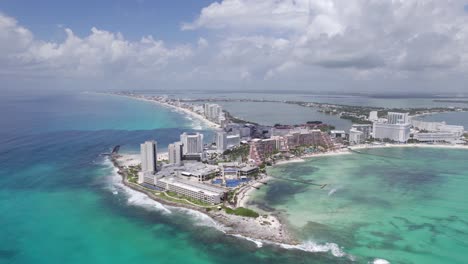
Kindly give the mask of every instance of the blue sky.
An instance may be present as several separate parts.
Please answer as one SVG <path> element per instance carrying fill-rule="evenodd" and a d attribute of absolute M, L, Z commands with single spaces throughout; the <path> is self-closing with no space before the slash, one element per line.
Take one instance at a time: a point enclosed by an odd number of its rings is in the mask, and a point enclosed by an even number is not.
<path fill-rule="evenodd" d="M 109 89 L 279 89 L 359 92 L 386 91 L 436 92 L 440 91 L 467 92 L 468 74 L 468 16 L 466 0 L 396 0 L 392 1 L 328 0 L 222 0 L 215 1 L 195 0 L 152 1 L 148 0 L 51 1 L 0 0 L 0 89 L 29 89 L 33 87 L 60 89 L 84 89 L 88 90 Z"/>
<path fill-rule="evenodd" d="M 199 0 L 172 0 L 168 1 L 162 0 L 103 0 L 93 1 L 89 0 L 69 1 L 55 0 L 51 1 L 43 0 L 39 1 L 21 0 L 1 0 L 0 5 L 0 11 L 16 18 L 22 25 L 27 27 L 38 37 L 42 39 L 59 41 L 65 37 L 62 27 L 72 28 L 76 35 L 83 36 L 88 35 L 92 26 L 114 32 L 121 32 L 128 40 L 137 40 L 146 35 L 151 35 L 158 39 L 163 39 L 169 43 L 193 41 L 198 39 L 198 32 L 188 31 L 181 33 L 180 27 L 182 22 L 189 22 L 195 19 L 202 8 L 215 1 Z"/>

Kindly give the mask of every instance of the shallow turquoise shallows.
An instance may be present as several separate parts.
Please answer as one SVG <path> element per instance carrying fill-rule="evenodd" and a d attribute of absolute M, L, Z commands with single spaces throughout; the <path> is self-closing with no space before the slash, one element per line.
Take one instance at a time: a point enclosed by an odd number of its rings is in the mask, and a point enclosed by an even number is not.
<path fill-rule="evenodd" d="M 271 174 L 281 179 L 292 179 L 321 184 L 327 184 L 323 189 L 319 186 L 275 179 L 255 195 L 252 202 L 259 208 L 279 211 L 291 227 L 304 240 L 312 240 L 318 242 L 332 242 L 338 244 L 343 251 L 354 256 L 357 261 L 361 263 L 377 259 L 383 259 L 396 263 L 467 263 L 468 237 L 468 188 L 468 150 L 458 150 L 423 148 L 368 149 L 361 154 L 355 154 L 314 158 L 302 163 L 285 164 L 270 170 Z"/>

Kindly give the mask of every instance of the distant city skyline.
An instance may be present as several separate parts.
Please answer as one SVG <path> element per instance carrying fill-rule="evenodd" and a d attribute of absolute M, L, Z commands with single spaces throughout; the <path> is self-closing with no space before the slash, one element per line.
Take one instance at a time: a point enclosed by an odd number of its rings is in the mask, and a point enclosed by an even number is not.
<path fill-rule="evenodd" d="M 466 94 L 468 62 L 468 4 L 459 0 L 444 2 L 432 0 L 386 1 L 347 1 L 329 0 L 265 1 L 229 0 L 217 1 L 117 1 L 81 2 L 46 1 L 36 2 L 7 0 L 0 3 L 0 71 L 1 91 L 48 90 L 79 91 L 124 90 L 210 90 L 222 91 L 287 90 L 314 92 L 373 93 L 383 94 L 402 93 L 445 93 Z"/>

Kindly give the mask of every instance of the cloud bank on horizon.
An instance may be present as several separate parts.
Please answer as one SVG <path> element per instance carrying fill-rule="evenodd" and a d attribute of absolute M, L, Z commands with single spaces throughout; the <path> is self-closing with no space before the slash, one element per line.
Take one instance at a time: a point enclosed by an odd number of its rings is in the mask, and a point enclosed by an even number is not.
<path fill-rule="evenodd" d="M 0 80 L 12 87 L 19 87 L 35 84 L 82 87 L 100 88 L 135 89 L 167 88 L 194 89 L 206 88 L 217 89 L 290 89 L 364 91 L 404 91 L 410 89 L 415 92 L 429 91 L 444 91 L 467 92 L 468 54 L 468 9 L 465 1 L 453 0 L 444 1 L 432 0 L 356 0 L 352 1 L 330 0 L 279 0 L 275 1 L 225 0 L 211 4 L 202 9 L 194 21 L 182 22 L 179 34 L 189 31 L 199 31 L 199 39 L 193 42 L 170 45 L 151 36 L 143 36 L 137 41 L 128 40 L 121 33 L 93 27 L 87 36 L 78 36 L 69 28 L 65 28 L 66 38 L 60 43 L 40 39 L 16 18 L 0 13 Z"/>

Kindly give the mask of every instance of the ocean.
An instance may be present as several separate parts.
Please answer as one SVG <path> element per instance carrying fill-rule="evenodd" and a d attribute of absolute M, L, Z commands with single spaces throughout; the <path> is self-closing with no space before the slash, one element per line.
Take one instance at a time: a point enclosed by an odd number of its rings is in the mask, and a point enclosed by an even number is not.
<path fill-rule="evenodd" d="M 126 153 L 138 151 L 138 144 L 148 139 L 156 139 L 163 152 L 169 142 L 176 141 L 182 131 L 200 131 L 210 134 L 200 122 L 158 105 L 115 96 L 83 93 L 76 94 L 5 95 L 0 98 L 0 125 L 0 263 L 215 263 L 347 263 L 349 259 L 337 257 L 322 248 L 285 249 L 279 246 L 265 244 L 260 248 L 254 243 L 245 239 L 224 235 L 222 228 L 205 216 L 195 212 L 163 206 L 138 193 L 128 191 L 119 184 L 119 178 L 109 161 L 99 154 L 110 151 L 118 143 Z"/>

